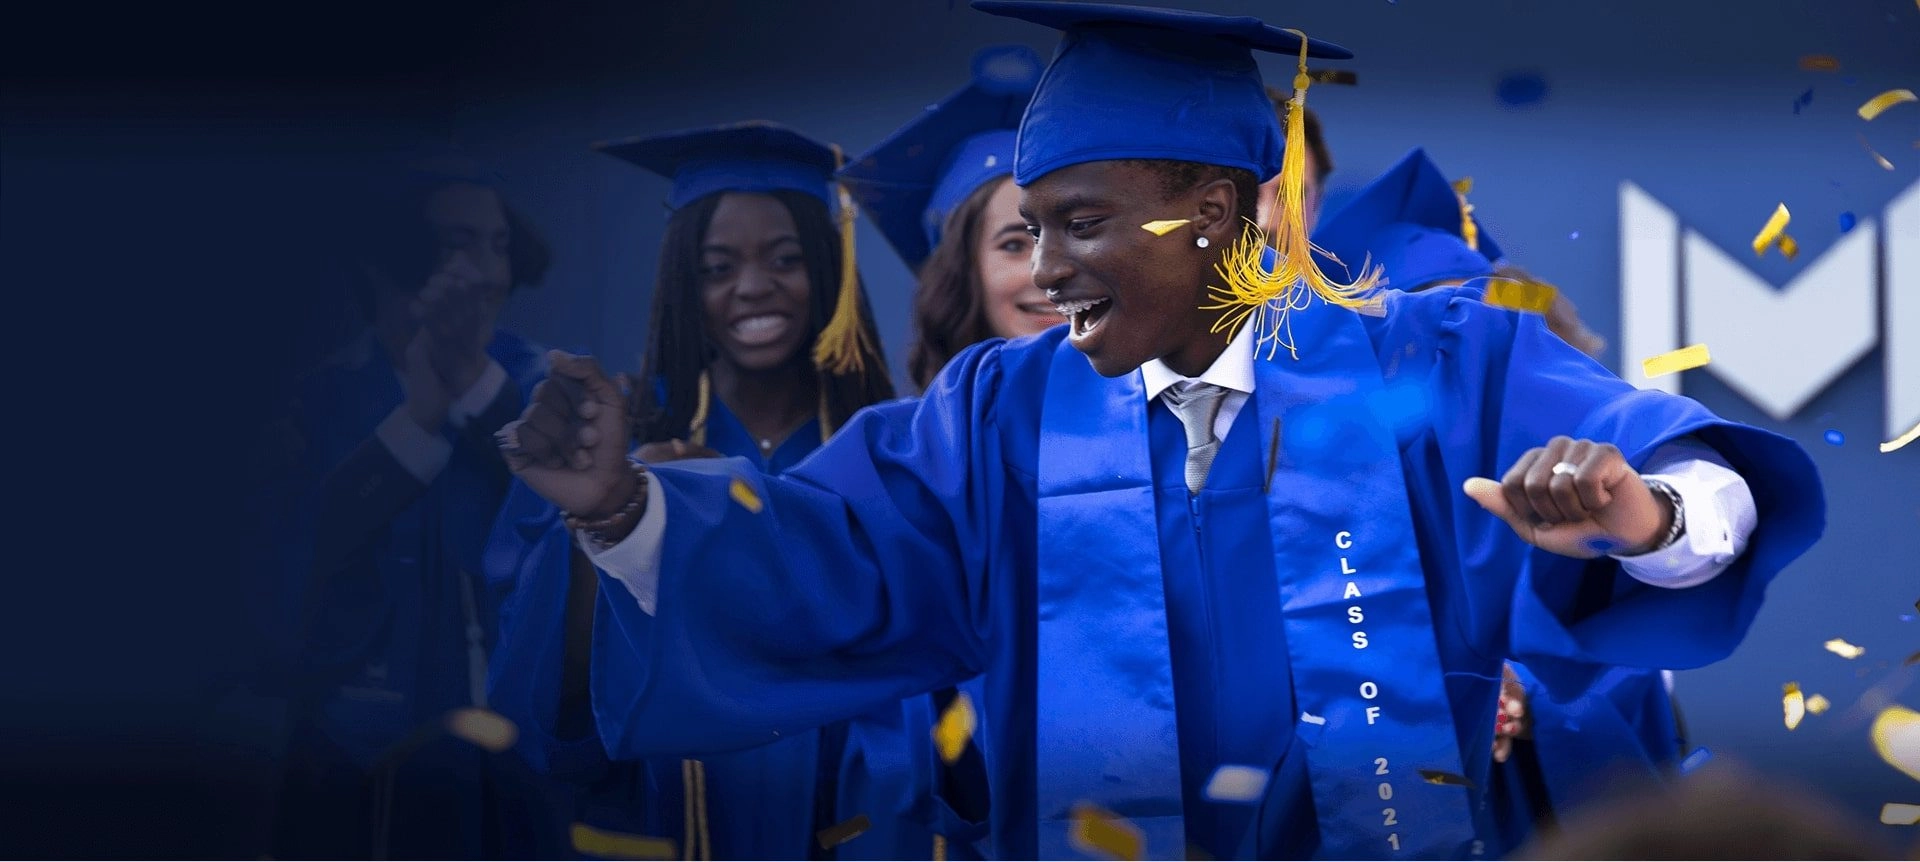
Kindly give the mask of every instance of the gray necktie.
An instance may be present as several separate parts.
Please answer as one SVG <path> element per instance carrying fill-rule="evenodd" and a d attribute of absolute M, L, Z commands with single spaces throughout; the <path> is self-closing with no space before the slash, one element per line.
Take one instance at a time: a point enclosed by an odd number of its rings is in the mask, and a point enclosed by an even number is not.
<path fill-rule="evenodd" d="M 1214 434 L 1213 426 L 1224 397 L 1230 391 L 1215 384 L 1196 382 L 1183 382 L 1164 390 L 1161 397 L 1182 423 L 1189 447 L 1185 465 L 1185 481 L 1190 493 L 1196 494 L 1203 489 L 1212 463 L 1222 442 Z"/>

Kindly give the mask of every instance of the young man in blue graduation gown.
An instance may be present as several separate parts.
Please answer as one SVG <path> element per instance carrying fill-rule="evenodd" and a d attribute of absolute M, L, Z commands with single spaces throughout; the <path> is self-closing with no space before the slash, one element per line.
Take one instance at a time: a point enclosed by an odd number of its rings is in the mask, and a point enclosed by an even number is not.
<path fill-rule="evenodd" d="M 594 659 L 594 709 L 610 752 L 736 747 L 775 738 L 984 673 L 994 848 L 1001 857 L 1071 857 L 1086 802 L 1126 818 L 1149 856 L 1446 857 L 1498 852 L 1481 820 L 1501 660 L 1521 656 L 1555 688 L 1593 664 L 1692 667 L 1722 658 L 1740 641 L 1769 579 L 1818 537 L 1824 509 L 1812 463 L 1791 440 L 1719 419 L 1685 398 L 1634 390 L 1524 316 L 1482 305 L 1474 288 L 1383 295 L 1378 316 L 1354 313 L 1317 272 L 1298 277 L 1326 301 L 1292 293 L 1303 259 L 1276 258 L 1280 278 L 1258 273 L 1264 238 L 1247 230 L 1258 180 L 1290 168 L 1251 51 L 1346 58 L 1347 51 L 1248 19 L 1110 5 L 975 0 L 975 8 L 1061 28 L 1066 36 L 1023 119 L 1014 174 L 1038 242 L 1033 274 L 1072 322 L 1035 340 L 985 343 L 958 356 L 920 401 L 869 409 L 795 471 L 768 479 L 720 462 L 634 473 L 618 444 L 622 397 L 588 358 L 555 356 L 555 374 L 581 382 L 580 394 L 548 383 L 533 400 L 569 423 L 523 421 L 509 460 L 525 482 L 567 510 L 617 519 L 593 555 L 607 582 Z M 1673 525 L 1713 521 L 1648 478 L 1695 460 L 1682 441 L 1703 443 L 1742 477 L 1763 529 L 1706 583 L 1675 590 L 1662 580 L 1690 562 Z M 1267 313 L 1227 336 L 1213 331 L 1221 280 Z M 1288 183 L 1279 253 L 1304 246 L 1295 172 Z M 1209 787 L 1222 766 L 1249 766 L 1265 783 Z"/>
<path fill-rule="evenodd" d="M 1552 692 L 1523 664 L 1512 665 L 1524 705 L 1528 739 L 1510 747 L 1513 757 L 1499 757 L 1493 773 L 1508 806 L 1495 814 L 1510 842 L 1523 837 L 1533 824 L 1579 803 L 1610 780 L 1626 776 L 1657 780 L 1679 755 L 1680 740 L 1673 706 L 1663 672 L 1644 668 L 1596 667 L 1591 688 Z M 1415 291 L 1494 279 L 1503 253 L 1437 165 L 1417 147 L 1361 190 L 1314 234 L 1314 243 L 1342 261 L 1373 261 L 1396 289 Z M 1717 505 L 1718 494 L 1735 488 L 1740 482 L 1710 451 L 1696 451 L 1690 469 L 1663 477 L 1683 498 Z M 1685 539 L 1699 562 L 1732 559 L 1736 533 L 1742 543 L 1754 528 L 1751 507 L 1728 503 L 1727 531 L 1689 530 Z M 1705 572 L 1679 573 L 1681 585 Z M 1548 318 L 1548 328 L 1575 322 Z"/>
<path fill-rule="evenodd" d="M 478 578 L 487 529 L 511 478 L 493 440 L 493 433 L 521 412 L 531 387 L 545 375 L 544 351 L 494 325 L 510 289 L 539 281 L 546 250 L 479 173 L 421 169 L 381 191 L 361 227 L 367 236 L 355 249 L 365 288 L 356 297 L 368 315 L 368 333 L 299 385 L 292 423 L 299 441 L 298 467 L 286 478 L 286 499 L 297 502 L 282 549 L 296 619 L 288 624 L 292 728 L 276 833 L 276 855 L 342 857 L 511 855 L 544 852 L 537 839 L 551 813 L 537 781 L 505 749 L 511 738 L 465 739 L 443 726 L 452 710 L 485 706 L 486 653 L 493 633 L 494 604 Z"/>

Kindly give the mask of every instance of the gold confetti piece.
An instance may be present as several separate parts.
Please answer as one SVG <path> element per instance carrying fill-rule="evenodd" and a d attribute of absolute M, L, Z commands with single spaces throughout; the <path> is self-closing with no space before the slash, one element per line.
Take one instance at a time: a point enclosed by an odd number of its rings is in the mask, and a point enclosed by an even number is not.
<path fill-rule="evenodd" d="M 1133 862 L 1142 858 L 1144 846 L 1144 837 L 1137 827 L 1103 808 L 1090 802 L 1077 803 L 1072 812 L 1074 827 L 1070 837 L 1072 845 L 1083 852 L 1104 854 L 1111 858 Z"/>
<path fill-rule="evenodd" d="M 1802 56 L 1798 62 L 1799 68 L 1804 71 L 1834 72 L 1840 70 L 1840 64 L 1836 57 L 1814 54 Z"/>
<path fill-rule="evenodd" d="M 1268 772 L 1251 766 L 1228 765 L 1219 767 L 1210 779 L 1204 791 L 1204 796 L 1212 801 L 1234 803 L 1254 803 L 1261 799 L 1269 778 Z"/>
<path fill-rule="evenodd" d="M 1502 279 L 1495 279 L 1490 282 L 1485 297 L 1486 304 L 1523 312 L 1545 314 L 1553 304 L 1557 291 L 1553 286 L 1544 283 Z"/>
<path fill-rule="evenodd" d="M 1877 164 L 1885 170 L 1891 171 L 1895 170 L 1895 166 L 1887 159 L 1875 150 L 1867 141 L 1863 134 L 1858 137 L 1863 147 L 1875 160 Z"/>
<path fill-rule="evenodd" d="M 1426 769 L 1417 770 L 1424 781 L 1430 784 L 1448 786 L 1459 786 L 1477 790 L 1477 785 L 1469 778 L 1455 774 L 1442 771 Z"/>
<path fill-rule="evenodd" d="M 736 477 L 732 482 L 730 488 L 730 494 L 733 500 L 753 514 L 759 514 L 763 509 L 763 503 L 749 483 L 742 479 Z"/>
<path fill-rule="evenodd" d="M 1920 824 L 1920 805 L 1901 803 L 1885 803 L 1880 814 L 1880 822 L 1885 825 L 1902 826 L 1908 826 Z"/>
<path fill-rule="evenodd" d="M 1846 659 L 1857 659 L 1866 652 L 1865 648 L 1854 645 L 1843 639 L 1835 638 L 1824 643 L 1826 650 Z"/>
<path fill-rule="evenodd" d="M 1879 444 L 1879 452 L 1888 453 L 1900 449 L 1920 437 L 1920 423 L 1916 423 L 1916 425 L 1895 439 Z M 1920 602 L 1916 602 L 1916 610 L 1920 612 Z"/>
<path fill-rule="evenodd" d="M 872 824 L 867 814 L 860 814 L 848 820 L 819 831 L 815 837 L 822 849 L 832 849 L 853 840 L 870 829 Z"/>
<path fill-rule="evenodd" d="M 517 725 L 503 716 L 485 708 L 470 707 L 454 710 L 446 716 L 446 728 L 450 734 L 492 753 L 499 753 L 511 749 L 517 739 Z"/>
<path fill-rule="evenodd" d="M 1831 702 L 1822 695 L 1816 694 L 1807 698 L 1805 706 L 1808 714 L 1819 716 L 1831 708 Z"/>
<path fill-rule="evenodd" d="M 1802 722 L 1806 713 L 1806 704 L 1804 696 L 1796 683 L 1790 682 L 1784 686 L 1783 704 L 1785 725 L 1788 730 L 1795 730 Z"/>
<path fill-rule="evenodd" d="M 1871 728 L 1871 735 L 1876 751 L 1885 762 L 1920 782 L 1920 713 L 1895 704 L 1886 708 L 1880 712 Z"/>
<path fill-rule="evenodd" d="M 1877 95 L 1861 105 L 1856 111 L 1863 120 L 1871 121 L 1886 110 L 1898 104 L 1920 100 L 1913 91 L 1906 89 L 1891 89 Z"/>
<path fill-rule="evenodd" d="M 1762 228 L 1753 239 L 1751 245 L 1756 257 L 1764 256 L 1766 250 L 1779 243 L 1782 236 L 1791 219 L 1790 211 L 1781 202 Z M 1781 252 L 1786 253 L 1787 249 L 1783 247 Z"/>
<path fill-rule="evenodd" d="M 574 849 L 584 855 L 610 859 L 669 860 L 677 858 L 674 842 L 669 839 L 634 835 L 602 830 L 580 823 L 574 823 L 571 827 L 571 838 Z"/>
<path fill-rule="evenodd" d="M 1171 220 L 1157 220 L 1141 225 L 1141 228 L 1157 236 L 1163 236 L 1180 227 L 1191 223 L 1191 219 L 1173 219 Z"/>
<path fill-rule="evenodd" d="M 1649 378 L 1658 377 L 1708 365 L 1711 361 L 1707 346 L 1703 344 L 1695 344 L 1643 360 L 1643 375 Z"/>
<path fill-rule="evenodd" d="M 933 730 L 934 738 L 942 760 L 951 765 L 961 757 L 977 726 L 977 715 L 966 692 L 960 692 L 944 712 Z"/>
<path fill-rule="evenodd" d="M 1797 241 L 1790 235 L 1782 234 L 1779 239 L 1778 246 L 1783 256 L 1791 261 L 1797 258 L 1798 250 Z"/>

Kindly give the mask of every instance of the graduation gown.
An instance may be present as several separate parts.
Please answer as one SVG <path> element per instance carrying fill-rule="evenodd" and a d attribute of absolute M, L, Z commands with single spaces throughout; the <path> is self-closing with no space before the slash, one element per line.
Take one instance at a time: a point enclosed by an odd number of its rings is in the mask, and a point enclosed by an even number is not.
<path fill-rule="evenodd" d="M 1505 787 L 1502 829 L 1511 841 L 1524 839 L 1531 827 L 1552 821 L 1603 791 L 1609 782 L 1629 780 L 1660 782 L 1669 777 L 1682 752 L 1682 738 L 1674 705 L 1661 671 L 1636 668 L 1612 667 L 1591 669 L 1591 681 L 1585 689 L 1553 692 L 1526 665 L 1512 665 L 1525 691 L 1532 730 L 1532 740 L 1518 740 L 1507 763 L 1494 765 L 1494 782 Z"/>
<path fill-rule="evenodd" d="M 517 481 L 498 519 L 486 555 L 489 581 L 511 596 L 502 612 L 501 641 L 491 664 L 490 689 L 494 707 L 520 724 L 531 764 L 569 785 L 578 824 L 623 837 L 668 837 L 687 858 L 752 859 L 929 859 L 934 851 L 934 825 L 943 821 L 932 800 L 932 707 L 927 696 L 872 709 L 853 722 L 806 730 L 743 750 L 705 754 L 696 760 L 673 756 L 610 759 L 597 736 L 570 737 L 561 728 L 561 662 L 572 540 L 557 509 Z M 767 457 L 738 419 L 717 398 L 710 403 L 706 443 L 744 471 L 774 475 L 795 467 L 820 444 L 817 422 L 802 426 Z M 868 829 L 830 851 L 818 844 L 817 834 L 859 816 L 867 817 Z"/>
<path fill-rule="evenodd" d="M 491 754 L 437 731 L 442 715 L 475 702 L 494 628 L 495 602 L 478 578 L 486 532 L 510 478 L 494 447 L 491 431 L 518 415 L 529 391 L 546 372 L 542 350 L 502 330 L 485 349 L 509 376 L 492 403 L 462 429 L 444 428 L 453 455 L 430 484 L 422 485 L 373 435 L 376 425 L 405 400 L 395 368 L 368 338 L 302 383 L 296 400 L 304 469 L 288 478 L 287 496 L 299 506 L 279 544 L 287 580 L 287 664 L 293 716 L 276 841 L 281 854 L 303 856 L 469 856 L 538 853 L 544 848 L 533 839 L 551 813 L 536 781 L 514 757 Z"/>
<path fill-rule="evenodd" d="M 1521 657 L 1556 692 L 1586 664 L 1693 668 L 1725 657 L 1741 639 L 1772 576 L 1819 537 L 1825 510 L 1813 464 L 1792 440 L 1717 418 L 1691 399 L 1635 390 L 1549 333 L 1538 319 L 1484 306 L 1476 288 L 1388 296 L 1385 317 L 1360 316 L 1318 304 L 1292 314 L 1301 357 L 1257 358 L 1258 384 L 1212 467 L 1221 482 L 1182 506 L 1171 490 L 1186 450 L 1158 406 L 1149 411 L 1138 373 L 1101 379 L 1056 330 L 1028 340 L 984 343 L 960 354 L 920 401 L 869 408 L 803 465 L 778 477 L 741 476 L 722 465 L 661 466 L 648 504 L 668 507 L 653 615 L 616 580 L 604 580 L 593 661 L 593 704 L 606 746 L 618 756 L 735 747 L 780 737 L 983 673 L 993 852 L 1005 858 L 1072 855 L 1076 804 L 1090 800 L 1133 822 L 1149 856 L 1181 857 L 1187 841 L 1213 856 L 1460 856 L 1499 853 L 1486 813 L 1493 715 L 1502 658 Z M 1498 477 L 1521 453 L 1559 433 L 1613 442 L 1638 466 L 1660 445 L 1690 434 L 1719 451 L 1750 484 L 1762 524 L 1744 555 L 1709 583 L 1675 591 L 1628 578 L 1615 561 L 1565 559 L 1528 546 L 1458 490 L 1467 477 Z M 1214 767 L 1238 762 L 1270 779 L 1239 809 L 1199 798 Z M 729 486 L 745 479 L 765 505 L 758 514 L 732 501 Z"/>

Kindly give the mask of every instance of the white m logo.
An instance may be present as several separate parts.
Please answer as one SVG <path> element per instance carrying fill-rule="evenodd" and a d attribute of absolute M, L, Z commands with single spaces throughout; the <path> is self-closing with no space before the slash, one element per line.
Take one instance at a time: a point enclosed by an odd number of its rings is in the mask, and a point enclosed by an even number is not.
<path fill-rule="evenodd" d="M 1920 183 L 1906 189 L 1886 209 L 1884 255 L 1877 224 L 1866 219 L 1779 291 L 1691 229 L 1681 234 L 1675 214 L 1629 181 L 1621 186 L 1623 378 L 1642 387 L 1679 393 L 1680 374 L 1647 380 L 1637 360 L 1693 343 L 1706 343 L 1714 359 L 1707 369 L 1776 419 L 1788 419 L 1880 342 L 1885 344 L 1885 419 L 1888 439 L 1920 422 Z"/>

